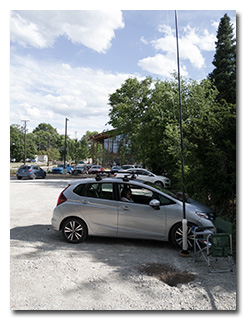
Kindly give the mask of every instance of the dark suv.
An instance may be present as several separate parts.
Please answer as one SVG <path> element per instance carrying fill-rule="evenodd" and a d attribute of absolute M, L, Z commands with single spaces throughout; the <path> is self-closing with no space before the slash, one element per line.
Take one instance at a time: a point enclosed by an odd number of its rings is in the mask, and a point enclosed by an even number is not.
<path fill-rule="evenodd" d="M 24 177 L 31 179 L 39 178 L 43 178 L 43 180 L 46 176 L 46 172 L 41 168 L 37 165 L 22 165 L 17 171 L 16 173 L 17 177 L 19 180 L 23 178 Z"/>

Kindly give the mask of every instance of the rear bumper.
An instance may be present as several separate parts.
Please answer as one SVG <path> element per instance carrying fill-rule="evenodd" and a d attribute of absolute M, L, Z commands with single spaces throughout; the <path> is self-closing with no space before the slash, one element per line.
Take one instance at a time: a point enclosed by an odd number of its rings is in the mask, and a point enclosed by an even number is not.
<path fill-rule="evenodd" d="M 61 217 L 59 210 L 58 211 L 57 206 L 53 211 L 53 215 L 51 221 L 52 226 L 54 230 L 59 231 L 60 227 Z"/>
<path fill-rule="evenodd" d="M 30 178 L 30 179 L 34 177 L 33 173 L 28 174 L 24 174 L 23 173 L 15 175 L 18 177 L 25 178 Z"/>

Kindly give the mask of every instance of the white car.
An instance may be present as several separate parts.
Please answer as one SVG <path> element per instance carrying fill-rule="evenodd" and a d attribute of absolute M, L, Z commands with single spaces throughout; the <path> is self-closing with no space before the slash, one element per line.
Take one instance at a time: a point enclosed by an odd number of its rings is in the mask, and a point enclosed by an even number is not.
<path fill-rule="evenodd" d="M 91 179 L 77 179 L 71 182 L 60 194 L 55 209 L 53 210 L 52 225 L 56 231 L 61 231 L 65 240 L 70 243 L 76 243 L 83 242 L 89 236 L 104 236 L 125 238 L 148 239 L 152 239 L 164 241 L 170 241 L 177 246 L 182 248 L 183 237 L 182 230 L 183 204 L 179 199 L 157 189 L 154 184 L 153 187 L 134 180 L 96 177 Z M 186 215 L 188 223 L 187 232 L 187 239 L 188 249 L 194 245 L 194 236 L 192 231 L 195 226 L 206 228 L 214 228 L 212 210 L 201 204 L 190 199 L 187 199 L 185 204 L 186 208 Z M 129 199 L 125 199 L 126 192 L 131 194 Z"/>
<path fill-rule="evenodd" d="M 145 182 L 149 182 L 153 183 L 158 186 L 166 188 L 168 188 L 171 186 L 171 182 L 170 179 L 164 176 L 159 176 L 145 169 L 141 168 L 132 168 L 125 170 L 121 170 L 114 174 L 114 177 L 117 178 L 123 178 L 126 176 L 128 176 L 135 175 L 138 180 L 141 180 Z"/>

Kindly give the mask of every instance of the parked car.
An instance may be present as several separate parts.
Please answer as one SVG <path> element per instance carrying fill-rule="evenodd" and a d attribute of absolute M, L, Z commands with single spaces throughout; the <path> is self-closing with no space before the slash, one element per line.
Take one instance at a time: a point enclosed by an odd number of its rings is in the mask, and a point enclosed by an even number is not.
<path fill-rule="evenodd" d="M 63 172 L 64 164 L 59 164 L 55 167 L 53 167 L 52 172 L 54 174 L 62 174 Z M 70 165 L 69 164 L 65 164 L 65 166 L 67 173 L 70 173 L 72 169 Z"/>
<path fill-rule="evenodd" d="M 122 170 L 126 170 L 131 168 L 135 168 L 135 166 L 130 164 L 127 164 L 122 166 Z"/>
<path fill-rule="evenodd" d="M 72 171 L 72 175 L 76 175 L 80 174 L 87 173 L 87 169 L 86 165 L 77 165 Z"/>
<path fill-rule="evenodd" d="M 121 171 L 121 166 L 112 166 L 111 170 L 110 171 L 111 174 L 113 174 L 119 171 L 120 169 Z"/>
<path fill-rule="evenodd" d="M 151 182 L 161 187 L 169 188 L 171 185 L 171 180 L 168 178 L 164 176 L 159 176 L 145 169 L 141 168 L 132 168 L 125 170 L 121 170 L 114 174 L 114 177 L 117 178 L 123 178 L 124 176 L 128 176 L 135 175 L 139 180 Z"/>
<path fill-rule="evenodd" d="M 104 172 L 105 170 L 102 166 L 98 165 L 93 165 L 93 167 L 92 165 L 88 171 L 89 174 L 95 174 L 99 173 L 99 174 Z"/>
<path fill-rule="evenodd" d="M 43 180 L 46 176 L 46 172 L 43 169 L 36 165 L 23 165 L 21 166 L 20 166 L 16 173 L 17 179 L 27 178 L 32 179 L 39 178 L 43 178 Z"/>
<path fill-rule="evenodd" d="M 98 177 L 94 179 L 73 180 L 59 195 L 56 206 L 53 211 L 52 224 L 54 230 L 62 232 L 64 238 L 67 242 L 74 243 L 83 242 L 89 236 L 103 236 L 133 238 L 144 239 L 152 239 L 166 241 L 170 241 L 179 247 L 182 247 L 183 236 L 182 232 L 183 202 L 155 188 L 133 180 L 108 178 L 102 179 Z M 193 236 L 192 229 L 194 226 L 203 227 L 213 227 L 213 216 L 208 212 L 204 212 L 204 206 L 198 203 L 194 204 L 186 202 L 186 215 L 188 223 L 187 231 L 188 247 L 191 248 L 193 244 Z M 127 201 L 123 197 L 124 191 L 131 191 L 131 199 Z"/>

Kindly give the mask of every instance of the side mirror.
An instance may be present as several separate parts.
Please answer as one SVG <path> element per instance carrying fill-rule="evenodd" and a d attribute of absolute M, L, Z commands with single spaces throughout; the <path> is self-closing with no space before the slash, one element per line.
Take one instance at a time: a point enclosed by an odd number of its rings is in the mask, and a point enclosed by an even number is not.
<path fill-rule="evenodd" d="M 152 199 L 149 203 L 149 204 L 152 208 L 156 210 L 160 210 L 160 201 L 156 200 L 157 199 Z"/>

